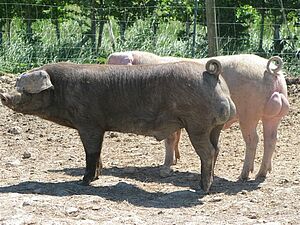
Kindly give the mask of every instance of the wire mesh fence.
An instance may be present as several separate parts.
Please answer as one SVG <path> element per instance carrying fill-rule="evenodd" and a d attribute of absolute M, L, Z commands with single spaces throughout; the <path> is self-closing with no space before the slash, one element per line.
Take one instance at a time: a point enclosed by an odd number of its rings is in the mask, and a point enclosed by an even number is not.
<path fill-rule="evenodd" d="M 206 9 L 204 2 L 172 1 L 163 1 L 158 5 L 150 1 L 144 1 L 117 2 L 107 3 L 90 0 L 89 4 L 65 1 L 51 1 L 47 4 L 42 4 L 6 2 L 0 2 L 0 70 L 11 72 L 17 72 L 49 62 L 70 61 L 84 63 L 103 63 L 108 55 L 114 51 L 137 50 L 148 51 L 163 55 L 190 57 L 194 56 L 198 58 L 207 57 L 208 51 L 207 28 L 205 13 Z M 258 7 L 248 4 L 237 6 L 216 6 L 218 55 L 224 55 L 244 53 L 252 53 L 267 57 L 274 55 L 280 55 L 286 63 L 286 67 L 292 74 L 299 75 L 300 39 L 300 8 L 286 7 L 278 1 L 278 7 Z"/>

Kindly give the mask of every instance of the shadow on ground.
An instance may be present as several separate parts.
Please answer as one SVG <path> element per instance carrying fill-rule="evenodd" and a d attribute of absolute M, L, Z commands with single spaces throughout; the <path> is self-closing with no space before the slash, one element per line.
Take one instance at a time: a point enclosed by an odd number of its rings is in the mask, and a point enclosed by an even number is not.
<path fill-rule="evenodd" d="M 149 192 L 135 185 L 125 182 L 118 181 L 113 183 L 100 185 L 99 181 L 95 181 L 92 186 L 81 186 L 78 181 L 54 182 L 38 182 L 30 181 L 8 186 L 0 187 L 0 193 L 6 193 L 35 194 L 57 196 L 86 195 L 92 195 L 101 197 L 113 201 L 126 201 L 133 205 L 147 207 L 173 208 L 186 207 L 192 207 L 196 205 L 203 204 L 202 198 L 206 195 L 199 187 L 199 174 L 187 172 L 175 172 L 170 176 L 162 179 L 159 175 L 159 167 L 142 167 L 122 168 L 115 167 L 103 169 L 103 176 L 113 176 L 121 178 L 128 178 L 137 180 L 146 183 L 154 182 L 159 183 L 170 183 L 175 186 L 186 187 L 188 190 L 181 190 L 166 193 L 161 191 Z M 259 189 L 259 185 L 261 181 L 250 181 L 246 182 L 236 181 L 231 181 L 215 176 L 213 185 L 209 194 L 222 193 L 229 195 L 234 195 L 242 191 L 251 191 Z M 55 170 L 48 171 L 55 173 L 65 173 L 72 176 L 81 176 L 84 172 L 84 168 L 69 168 L 71 169 Z M 127 173 L 123 171 L 134 171 L 134 173 Z"/>
<path fill-rule="evenodd" d="M 87 195 L 99 196 L 108 200 L 116 202 L 125 201 L 136 206 L 150 207 L 169 208 L 191 207 L 203 204 L 201 199 L 204 195 L 191 190 L 181 190 L 168 193 L 159 192 L 148 192 L 135 185 L 124 182 L 120 182 L 106 186 L 80 186 L 77 181 L 59 182 L 55 183 L 49 182 L 40 182 L 28 181 L 13 185 L 2 187 L 0 187 L 0 193 L 11 193 L 30 194 L 34 194 L 56 196 Z"/>
<path fill-rule="evenodd" d="M 152 167 L 144 166 L 146 167 L 129 167 L 123 168 L 117 167 L 105 168 L 102 172 L 102 176 L 112 176 L 121 178 L 125 178 L 134 179 L 146 183 L 150 183 L 154 182 L 159 183 L 170 183 L 176 186 L 183 187 L 187 187 L 196 191 L 199 191 L 200 174 L 191 172 L 183 172 L 175 171 L 169 176 L 164 178 L 159 175 L 160 166 Z M 265 180 L 263 179 L 244 181 L 236 180 L 238 181 L 232 181 L 222 178 L 215 176 L 213 184 L 211 189 L 211 193 L 224 193 L 229 195 L 238 193 L 244 190 L 249 191 L 255 190 L 260 188 L 259 184 Z M 84 173 L 84 168 L 66 168 L 62 170 L 48 170 L 48 172 L 59 173 L 64 173 L 71 176 L 82 177 Z"/>

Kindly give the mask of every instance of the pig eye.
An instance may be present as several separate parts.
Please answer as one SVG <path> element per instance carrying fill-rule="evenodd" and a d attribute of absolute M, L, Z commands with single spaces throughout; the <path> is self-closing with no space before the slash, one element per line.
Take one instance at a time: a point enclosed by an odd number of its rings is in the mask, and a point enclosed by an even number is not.
<path fill-rule="evenodd" d="M 24 91 L 23 89 L 22 94 L 27 96 L 31 96 L 32 94 L 28 92 L 25 90 Z"/>

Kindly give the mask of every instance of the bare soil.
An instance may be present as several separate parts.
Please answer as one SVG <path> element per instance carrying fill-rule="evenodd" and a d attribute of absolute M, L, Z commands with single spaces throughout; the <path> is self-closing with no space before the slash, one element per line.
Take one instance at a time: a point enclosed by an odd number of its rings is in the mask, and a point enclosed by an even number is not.
<path fill-rule="evenodd" d="M 214 182 L 209 195 L 202 192 L 199 186 L 200 162 L 185 133 L 180 143 L 181 158 L 177 165 L 173 167 L 174 171 L 169 177 L 163 178 L 159 176 L 159 169 L 164 157 L 164 145 L 153 138 L 112 132 L 106 133 L 102 154 L 104 166 L 103 175 L 89 187 L 77 185 L 84 173 L 85 159 L 83 147 L 76 131 L 32 116 L 26 116 L 16 113 L 0 104 L 0 224 L 190 224 L 266 224 L 270 225 L 285 224 L 300 224 L 300 122 L 300 86 L 297 80 L 290 79 L 288 83 L 291 107 L 289 115 L 284 118 L 279 129 L 279 136 L 273 161 L 273 169 L 265 180 L 255 180 L 254 176 L 258 170 L 262 156 L 262 128 L 259 124 L 260 143 L 257 150 L 254 173 L 248 182 L 237 181 L 243 165 L 244 153 L 244 143 L 238 125 L 222 132 L 220 143 L 221 151 L 216 165 Z M 0 93 L 13 88 L 15 78 L 11 75 L 0 75 Z"/>

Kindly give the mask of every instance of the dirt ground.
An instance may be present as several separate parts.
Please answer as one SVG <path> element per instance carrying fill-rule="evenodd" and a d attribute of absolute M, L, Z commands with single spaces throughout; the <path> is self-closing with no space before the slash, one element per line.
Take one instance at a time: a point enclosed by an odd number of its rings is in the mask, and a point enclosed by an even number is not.
<path fill-rule="evenodd" d="M 79 186 L 78 182 L 83 176 L 85 164 L 84 151 L 76 131 L 37 118 L 16 113 L 0 105 L 0 224 L 143 224 L 265 224 L 269 225 L 286 224 L 300 224 L 300 122 L 300 89 L 299 80 L 290 80 L 289 87 L 291 109 L 289 115 L 285 117 L 280 126 L 279 137 L 273 161 L 273 170 L 264 181 L 253 179 L 258 170 L 262 156 L 262 142 L 261 125 L 259 125 L 260 141 L 257 152 L 254 173 L 249 181 L 243 183 L 237 179 L 241 171 L 244 157 L 244 145 L 238 125 L 222 132 L 220 144 L 221 150 L 216 166 L 214 182 L 210 194 L 205 194 L 199 187 L 200 162 L 185 133 L 180 143 L 181 157 L 171 176 L 165 178 L 159 177 L 159 169 L 164 157 L 164 145 L 153 138 L 112 132 L 106 134 L 102 154 L 104 166 L 103 175 L 89 187 Z M 0 92 L 10 89 L 14 86 L 14 78 L 10 75 L 0 75 Z"/>

